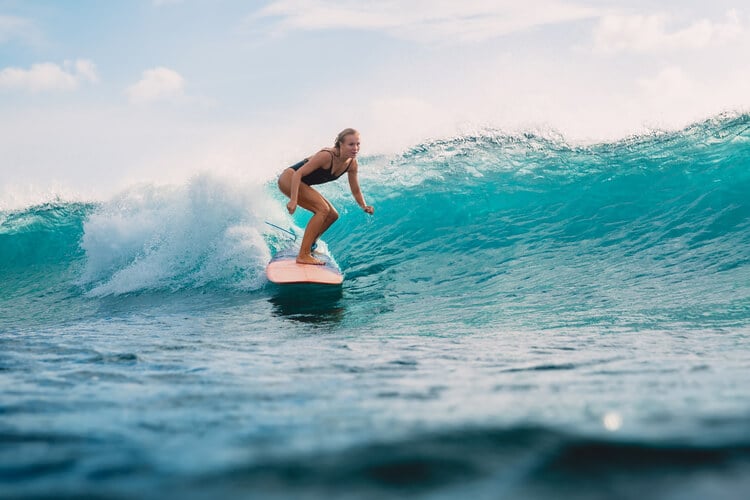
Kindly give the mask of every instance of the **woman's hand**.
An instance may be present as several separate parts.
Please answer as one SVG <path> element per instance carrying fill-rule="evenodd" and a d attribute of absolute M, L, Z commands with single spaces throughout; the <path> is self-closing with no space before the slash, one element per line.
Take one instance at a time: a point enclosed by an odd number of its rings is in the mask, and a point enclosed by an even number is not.
<path fill-rule="evenodd" d="M 297 203 L 293 201 L 290 200 L 287 204 L 287 208 L 290 215 L 294 213 L 297 207 Z"/>
<path fill-rule="evenodd" d="M 364 209 L 365 212 L 371 215 L 374 213 L 374 208 L 371 206 L 365 206 Z"/>

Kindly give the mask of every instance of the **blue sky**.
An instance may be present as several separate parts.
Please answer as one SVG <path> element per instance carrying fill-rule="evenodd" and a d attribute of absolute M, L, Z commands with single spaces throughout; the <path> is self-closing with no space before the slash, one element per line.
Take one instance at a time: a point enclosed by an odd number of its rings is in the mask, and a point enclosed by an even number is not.
<path fill-rule="evenodd" d="M 274 0 L 268 1 L 194 0 L 68 1 L 0 0 L 0 185 L 3 192 L 114 189 L 139 181 L 175 181 L 200 171 L 240 173 L 264 179 L 299 157 L 329 143 L 339 130 L 352 125 L 363 132 L 363 154 L 396 151 L 430 137 L 455 135 L 483 128 L 557 130 L 572 140 L 592 141 L 615 138 L 653 128 L 673 128 L 724 111 L 746 111 L 750 105 L 750 9 L 738 1 L 580 1 L 538 0 L 534 2 L 421 0 L 367 2 L 344 0 Z"/>

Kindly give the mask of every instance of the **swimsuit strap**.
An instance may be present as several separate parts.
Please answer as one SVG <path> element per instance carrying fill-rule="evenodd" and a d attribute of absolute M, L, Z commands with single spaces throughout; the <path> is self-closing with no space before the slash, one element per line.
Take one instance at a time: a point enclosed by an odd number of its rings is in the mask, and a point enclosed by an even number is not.
<path fill-rule="evenodd" d="M 355 159 L 351 159 L 349 163 L 345 169 L 344 172 L 343 170 L 339 176 L 339 177 L 343 175 L 343 174 L 347 172 L 354 160 Z"/>
<path fill-rule="evenodd" d="M 325 151 L 331 154 L 331 163 L 329 167 L 329 169 L 332 173 L 333 172 L 333 168 L 334 154 L 328 149 L 321 149 L 321 152 Z"/>
<path fill-rule="evenodd" d="M 333 164 L 334 156 L 333 152 L 328 149 L 321 149 L 321 151 L 329 152 L 327 153 L 331 154 L 331 163 L 329 169 L 331 173 L 331 176 L 333 176 Z M 354 160 L 352 159 L 346 167 L 344 171 L 343 171 L 337 176 L 334 178 L 338 178 L 340 177 L 345 173 L 347 172 L 351 165 Z"/>

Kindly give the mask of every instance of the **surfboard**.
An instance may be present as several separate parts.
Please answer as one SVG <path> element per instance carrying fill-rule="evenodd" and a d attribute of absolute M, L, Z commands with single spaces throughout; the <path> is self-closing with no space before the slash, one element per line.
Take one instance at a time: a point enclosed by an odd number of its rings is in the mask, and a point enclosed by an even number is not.
<path fill-rule="evenodd" d="M 299 248 L 291 247 L 277 253 L 271 260 L 266 268 L 266 275 L 271 282 L 281 285 L 292 284 L 309 284 L 340 285 L 343 281 L 343 274 L 330 256 L 322 253 L 314 253 L 315 257 L 324 261 L 325 265 L 297 264 L 296 259 Z"/>

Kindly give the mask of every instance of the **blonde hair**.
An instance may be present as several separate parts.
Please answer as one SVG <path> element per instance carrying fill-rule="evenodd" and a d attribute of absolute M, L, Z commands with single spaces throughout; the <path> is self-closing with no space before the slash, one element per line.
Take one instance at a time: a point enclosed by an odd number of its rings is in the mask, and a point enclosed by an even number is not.
<path fill-rule="evenodd" d="M 336 148 L 340 146 L 346 136 L 354 134 L 359 135 L 358 131 L 352 128 L 347 128 L 343 130 L 337 135 L 337 136 L 335 140 L 334 147 Z"/>

